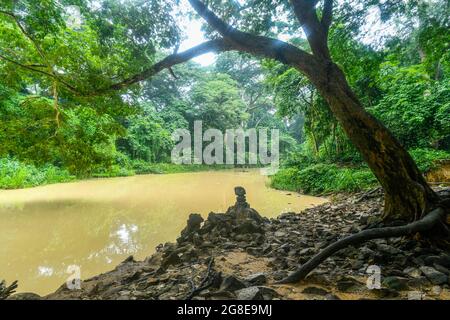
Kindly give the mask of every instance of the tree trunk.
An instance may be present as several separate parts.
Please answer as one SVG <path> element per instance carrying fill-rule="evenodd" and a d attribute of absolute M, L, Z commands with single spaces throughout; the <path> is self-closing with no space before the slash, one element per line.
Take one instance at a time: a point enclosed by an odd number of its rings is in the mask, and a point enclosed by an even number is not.
<path fill-rule="evenodd" d="M 385 191 L 385 205 L 383 219 L 388 220 L 400 219 L 407 221 L 417 220 L 435 207 L 438 200 L 437 196 L 427 183 L 410 155 L 386 127 L 364 109 L 356 96 L 351 89 L 343 73 L 335 63 L 325 60 L 318 63 L 324 67 L 314 74 L 309 75 L 310 79 L 317 87 L 319 91 L 329 104 L 331 109 L 351 141 L 358 149 Z"/>

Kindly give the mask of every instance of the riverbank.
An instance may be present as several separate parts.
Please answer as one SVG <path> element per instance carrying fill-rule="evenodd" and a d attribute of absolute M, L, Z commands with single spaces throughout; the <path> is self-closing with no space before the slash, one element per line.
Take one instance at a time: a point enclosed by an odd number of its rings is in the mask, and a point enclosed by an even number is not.
<path fill-rule="evenodd" d="M 77 176 L 65 169 L 50 164 L 39 166 L 23 162 L 10 158 L 0 158 L 0 189 L 14 189 L 27 188 L 50 184 L 85 180 L 87 179 L 121 177 L 148 174 L 164 174 L 223 170 L 232 169 L 246 169 L 242 166 L 226 165 L 212 165 L 198 164 L 182 165 L 170 163 L 151 163 L 140 160 L 128 160 L 121 164 L 114 164 L 107 168 L 98 168 L 92 172 Z M 352 166 L 345 166 L 334 163 L 310 161 L 294 163 L 286 167 L 282 167 L 275 175 L 271 176 L 270 186 L 275 189 L 313 195 L 325 195 L 339 193 L 351 193 L 363 191 L 377 186 L 378 182 L 367 166 L 360 165 Z M 450 152 L 425 149 L 417 149 L 410 151 L 419 168 L 426 176 L 428 181 L 434 183 L 450 183 Z"/>
<path fill-rule="evenodd" d="M 379 186 L 378 181 L 368 167 L 361 163 L 352 165 L 324 162 L 317 159 L 306 158 L 291 163 L 281 169 L 272 177 L 270 186 L 275 189 L 292 191 L 304 194 L 317 195 L 325 195 L 339 193 L 351 193 L 363 191 Z M 433 184 L 443 184 L 450 185 L 450 153 L 442 150 L 422 149 L 408 150 L 421 171 L 426 177 L 429 182 Z"/>
<path fill-rule="evenodd" d="M 164 174 L 194 172 L 211 171 L 234 169 L 233 165 L 207 165 L 201 164 L 181 165 L 170 163 L 150 163 L 138 161 L 129 166 L 123 167 L 115 165 L 107 169 L 102 169 L 85 176 L 77 176 L 72 174 L 67 170 L 52 165 L 36 166 L 32 164 L 27 164 L 13 159 L 5 158 L 0 158 L 0 189 L 15 189 L 28 188 L 51 184 L 86 180 L 88 179 L 105 178 L 122 177 L 146 174 Z"/>
<path fill-rule="evenodd" d="M 80 290 L 69 290 L 65 284 L 56 291 L 42 299 L 280 299 L 449 299 L 450 254 L 445 249 L 431 246 L 426 242 L 415 239 L 394 238 L 369 241 L 358 247 L 349 247 L 328 259 L 298 285 L 278 285 L 274 284 L 329 243 L 340 237 L 357 232 L 363 229 L 382 225 L 378 219 L 382 210 L 382 195 L 380 191 L 358 194 L 305 210 L 301 214 L 287 213 L 276 218 L 238 223 L 227 214 L 211 214 L 201 226 L 198 216 L 191 216 L 187 227 L 175 243 L 160 244 L 155 253 L 142 261 L 137 261 L 131 256 L 111 271 L 83 281 Z M 35 295 L 20 294 L 12 298 L 39 298 Z M 377 274 L 379 274 L 381 287 L 377 287 Z M 439 192 L 449 193 L 448 188 Z"/>

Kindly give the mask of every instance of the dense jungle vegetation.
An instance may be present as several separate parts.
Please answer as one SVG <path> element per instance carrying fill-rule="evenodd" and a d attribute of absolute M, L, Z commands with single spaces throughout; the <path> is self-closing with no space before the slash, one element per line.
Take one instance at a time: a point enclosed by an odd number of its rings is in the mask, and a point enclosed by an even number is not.
<path fill-rule="evenodd" d="M 0 15 L 0 188 L 18 188 L 90 177 L 120 176 L 147 173 L 178 172 L 209 169 L 209 165 L 171 165 L 170 157 L 174 142 L 170 136 L 176 128 L 192 129 L 195 120 L 203 120 L 203 128 L 276 128 L 280 130 L 282 169 L 272 178 L 271 185 L 276 188 L 316 194 L 340 191 L 356 191 L 376 185 L 377 181 L 343 130 L 326 101 L 308 79 L 294 68 L 271 59 L 258 59 L 245 53 L 227 52 L 218 55 L 215 63 L 205 66 L 193 62 L 177 65 L 145 81 L 115 90 L 104 90 L 144 70 L 178 47 L 185 35 L 177 25 L 176 1 L 132 1 L 112 0 L 92 1 L 46 0 L 42 1 L 1 1 Z M 432 170 L 441 160 L 450 159 L 450 63 L 447 1 L 399 2 L 368 1 L 345 5 L 339 8 L 328 36 L 331 56 L 344 72 L 350 85 L 368 111 L 385 124 L 413 157 L 422 172 Z M 360 17 L 371 12 L 379 17 L 378 24 L 395 31 L 383 33 L 383 38 L 368 38 Z M 280 21 L 270 26 L 275 30 L 283 30 L 290 42 L 307 51 L 309 46 L 303 37 Z M 74 5 L 81 10 L 80 24 L 71 23 L 68 7 Z"/>

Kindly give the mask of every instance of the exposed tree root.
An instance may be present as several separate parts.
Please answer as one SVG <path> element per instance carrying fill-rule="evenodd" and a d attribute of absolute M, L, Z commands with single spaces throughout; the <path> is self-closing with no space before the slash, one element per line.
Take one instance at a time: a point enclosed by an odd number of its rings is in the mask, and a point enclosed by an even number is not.
<path fill-rule="evenodd" d="M 18 282 L 17 280 L 12 283 L 8 286 L 6 286 L 6 282 L 4 280 L 0 282 L 0 300 L 4 300 L 8 298 L 10 295 L 14 294 L 18 286 Z"/>
<path fill-rule="evenodd" d="M 338 251 L 350 245 L 359 244 L 366 241 L 374 239 L 405 236 L 421 232 L 429 231 L 438 224 L 440 225 L 445 221 L 446 215 L 446 208 L 438 207 L 420 220 L 402 226 L 368 229 L 349 236 L 333 243 L 317 254 L 287 277 L 277 282 L 279 284 L 294 283 L 304 279 L 312 270 L 329 257 Z"/>
<path fill-rule="evenodd" d="M 189 295 L 185 297 L 184 301 L 185 300 L 190 300 L 196 295 L 209 287 L 213 284 L 214 277 L 210 275 L 213 273 L 214 258 L 210 256 L 209 260 L 208 267 L 205 275 L 199 286 L 197 287 L 196 288 L 192 281 L 191 283 L 192 289 Z"/>

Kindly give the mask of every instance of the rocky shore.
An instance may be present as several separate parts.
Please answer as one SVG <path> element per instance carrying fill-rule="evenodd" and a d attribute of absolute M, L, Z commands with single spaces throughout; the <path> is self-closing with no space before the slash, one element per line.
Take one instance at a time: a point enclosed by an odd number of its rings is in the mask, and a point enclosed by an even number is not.
<path fill-rule="evenodd" d="M 300 283 L 292 285 L 279 285 L 275 283 L 319 251 L 335 240 L 363 229 L 382 226 L 379 218 L 382 211 L 382 194 L 380 190 L 344 197 L 299 213 L 285 213 L 275 219 L 262 218 L 245 200 L 245 190 L 236 188 L 237 202 L 224 213 L 210 213 L 205 222 L 199 214 L 191 214 L 185 228 L 175 243 L 166 243 L 158 246 L 155 253 L 143 261 L 137 261 L 131 256 L 111 271 L 83 281 L 79 290 L 69 290 L 65 284 L 55 292 L 45 297 L 29 294 L 18 294 L 9 298 L 64 299 L 239 299 L 246 300 L 279 299 L 450 299 L 450 254 L 446 248 L 440 248 L 420 239 L 393 238 L 368 241 L 357 247 L 348 247 L 329 258 Z M 448 189 L 439 192 L 449 193 Z"/>

